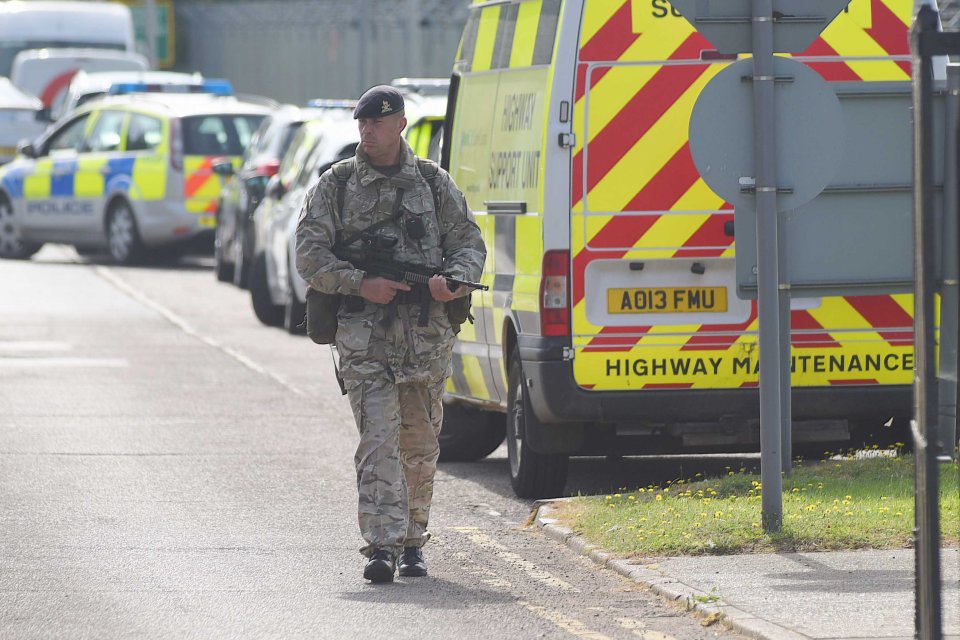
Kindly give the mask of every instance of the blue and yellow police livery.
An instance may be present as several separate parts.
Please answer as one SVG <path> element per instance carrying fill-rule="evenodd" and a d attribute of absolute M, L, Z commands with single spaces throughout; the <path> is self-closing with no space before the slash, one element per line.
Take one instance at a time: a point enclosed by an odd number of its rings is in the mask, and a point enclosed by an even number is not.
<path fill-rule="evenodd" d="M 226 97 L 209 95 L 139 94 L 93 101 L 63 119 L 0 170 L 0 258 L 27 258 L 48 242 L 71 244 L 82 250 L 108 249 L 115 262 L 124 263 L 135 261 L 149 248 L 183 244 L 214 233 L 216 209 L 222 178 L 211 170 L 214 159 L 230 159 L 238 165 L 249 139 L 270 108 Z"/>

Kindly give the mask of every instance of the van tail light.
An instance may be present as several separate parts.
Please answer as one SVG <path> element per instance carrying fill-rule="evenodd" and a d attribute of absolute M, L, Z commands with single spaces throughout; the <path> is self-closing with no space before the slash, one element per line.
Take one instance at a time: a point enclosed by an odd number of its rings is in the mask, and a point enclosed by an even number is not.
<path fill-rule="evenodd" d="M 570 257 L 569 251 L 563 250 L 551 250 L 544 253 L 540 294 L 540 320 L 541 336 L 570 336 L 569 281 Z"/>
<path fill-rule="evenodd" d="M 256 167 L 256 174 L 270 178 L 277 173 L 280 165 L 280 161 L 276 159 L 275 159 L 265 161 Z"/>
<path fill-rule="evenodd" d="M 170 130 L 170 164 L 172 169 L 176 171 L 181 171 L 183 167 L 183 143 L 181 133 L 181 128 L 179 119 L 175 118 L 171 118 L 169 126 Z"/>

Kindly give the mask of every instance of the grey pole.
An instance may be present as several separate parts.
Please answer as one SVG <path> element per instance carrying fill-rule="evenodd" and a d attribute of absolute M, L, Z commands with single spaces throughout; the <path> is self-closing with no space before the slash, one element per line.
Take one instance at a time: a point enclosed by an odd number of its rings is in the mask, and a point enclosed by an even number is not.
<path fill-rule="evenodd" d="M 754 138 L 755 203 L 757 217 L 758 299 L 760 374 L 760 424 L 762 507 L 762 522 L 765 532 L 778 532 L 782 525 L 782 510 L 781 409 L 782 377 L 780 344 L 782 335 L 779 285 L 781 280 L 779 267 L 777 193 L 774 115 L 773 18 L 772 0 L 753 0 L 752 42 L 753 48 Z"/>
<path fill-rule="evenodd" d="M 911 33 L 914 136 L 913 144 L 914 246 L 914 313 L 915 379 L 913 432 L 916 468 L 915 493 L 915 635 L 922 640 L 938 640 L 942 637 L 941 616 L 938 485 L 935 438 L 938 412 L 934 324 L 934 294 L 936 287 L 934 261 L 936 247 L 934 222 L 930 206 L 933 191 L 932 168 L 933 156 L 931 109 L 932 62 L 930 55 L 922 50 L 925 37 L 937 33 L 938 15 L 929 4 L 923 4 L 918 11 Z"/>
<path fill-rule="evenodd" d="M 152 69 L 157 69 L 159 65 L 157 53 L 157 38 L 158 34 L 156 8 L 155 0 L 144 0 L 145 23 L 146 31 L 148 58 Z"/>
<path fill-rule="evenodd" d="M 957 134 L 960 117 L 960 64 L 949 64 L 947 73 L 948 91 L 946 102 L 946 155 L 944 169 L 944 203 L 942 268 L 940 330 L 940 376 L 939 397 L 940 411 L 938 432 L 940 456 L 951 457 L 956 455 L 957 431 L 958 367 L 958 317 L 960 313 L 960 266 L 957 261 L 960 248 L 960 235 L 958 215 L 960 208 L 960 198 L 958 194 L 960 139 Z"/>

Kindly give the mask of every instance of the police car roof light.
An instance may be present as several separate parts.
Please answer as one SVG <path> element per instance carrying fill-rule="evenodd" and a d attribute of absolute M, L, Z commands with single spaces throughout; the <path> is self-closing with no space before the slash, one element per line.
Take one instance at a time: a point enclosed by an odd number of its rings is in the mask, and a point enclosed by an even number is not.
<path fill-rule="evenodd" d="M 197 83 L 161 83 L 131 82 L 117 83 L 111 86 L 107 92 L 111 95 L 125 95 L 133 93 L 204 93 L 222 96 L 233 96 L 232 84 L 227 79 L 207 79 Z"/>

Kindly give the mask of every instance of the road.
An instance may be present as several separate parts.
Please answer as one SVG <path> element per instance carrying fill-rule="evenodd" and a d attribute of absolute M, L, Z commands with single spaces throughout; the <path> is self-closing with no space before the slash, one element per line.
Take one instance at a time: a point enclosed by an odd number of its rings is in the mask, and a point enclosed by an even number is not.
<path fill-rule="evenodd" d="M 116 267 L 97 259 L 80 258 L 70 247 L 47 246 L 30 262 L 0 261 L 0 484 L 4 505 L 0 513 L 0 635 L 4 638 L 463 638 L 639 638 L 647 640 L 736 638 L 718 626 L 703 627 L 698 619 L 549 540 L 528 525 L 531 503 L 515 498 L 509 485 L 504 446 L 481 463 L 440 465 L 431 528 L 435 538 L 425 549 L 431 576 L 375 586 L 363 582 L 352 457 L 357 435 L 349 409 L 333 378 L 329 352 L 304 339 L 258 325 L 245 291 L 215 281 L 209 258 L 187 258 L 172 266 Z M 677 461 L 574 461 L 567 491 L 590 493 L 678 477 L 732 462 L 691 458 Z"/>

